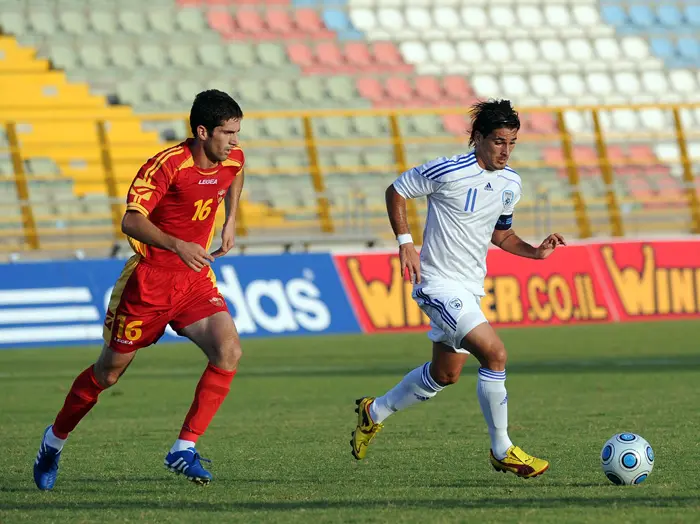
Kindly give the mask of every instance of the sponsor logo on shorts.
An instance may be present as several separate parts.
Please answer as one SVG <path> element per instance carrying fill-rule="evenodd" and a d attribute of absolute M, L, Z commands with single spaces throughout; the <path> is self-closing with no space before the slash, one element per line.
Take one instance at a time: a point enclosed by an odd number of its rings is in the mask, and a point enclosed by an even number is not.
<path fill-rule="evenodd" d="M 114 337 L 114 340 L 119 343 L 121 344 L 132 345 L 134 344 L 134 342 L 130 340 L 126 340 L 118 338 L 119 337 Z"/>
<path fill-rule="evenodd" d="M 214 306 L 219 307 L 224 307 L 224 300 L 220 297 L 216 296 L 218 297 L 214 297 L 210 298 L 210 301 Z"/>
<path fill-rule="evenodd" d="M 448 302 L 450 303 L 448 303 L 450 307 L 457 310 L 461 310 L 463 306 L 462 301 L 458 298 L 453 298 L 453 299 Z"/>
<path fill-rule="evenodd" d="M 200 179 L 198 183 L 200 185 L 217 185 L 218 183 L 218 179 L 212 179 L 206 178 L 208 179 Z"/>

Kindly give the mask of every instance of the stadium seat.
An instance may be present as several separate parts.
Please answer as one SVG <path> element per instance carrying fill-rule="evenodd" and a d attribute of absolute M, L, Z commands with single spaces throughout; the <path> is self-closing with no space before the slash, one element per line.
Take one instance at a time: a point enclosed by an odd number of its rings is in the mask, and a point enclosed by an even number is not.
<path fill-rule="evenodd" d="M 236 31 L 236 23 L 232 14 L 228 11 L 214 10 L 209 10 L 206 16 L 209 27 L 220 33 L 225 38 L 232 38 Z"/>
<path fill-rule="evenodd" d="M 350 10 L 350 19 L 353 26 L 358 30 L 366 33 L 377 29 L 378 23 L 374 11 L 370 9 L 358 8 Z"/>
<path fill-rule="evenodd" d="M 296 31 L 294 22 L 289 12 L 290 11 L 279 9 L 268 9 L 266 13 L 265 23 L 270 32 L 274 33 L 278 38 L 287 38 L 293 35 Z"/>
<path fill-rule="evenodd" d="M 686 5 L 684 11 L 684 16 L 689 25 L 696 27 L 700 27 L 700 5 Z"/>
<path fill-rule="evenodd" d="M 511 29 L 517 26 L 516 16 L 515 13 L 510 6 L 506 5 L 503 6 L 495 5 L 489 9 L 489 17 L 492 25 L 497 28 L 506 29 L 506 28 Z"/>
<path fill-rule="evenodd" d="M 580 38 L 573 38 L 566 42 L 567 53 L 571 60 L 585 65 L 594 60 L 594 52 L 590 42 L 588 39 Z"/>
<path fill-rule="evenodd" d="M 438 79 L 431 76 L 417 76 L 414 80 L 416 94 L 427 106 L 438 106 L 444 102 L 443 94 L 441 85 Z"/>
<path fill-rule="evenodd" d="M 467 6 L 462 8 L 460 13 L 461 15 L 463 25 L 472 31 L 488 26 L 489 21 L 485 11 L 483 8 L 474 6 Z"/>
<path fill-rule="evenodd" d="M 85 43 L 78 51 L 81 65 L 89 69 L 102 69 L 106 67 L 108 62 L 108 58 L 101 46 L 88 43 Z"/>
<path fill-rule="evenodd" d="M 511 61 L 511 57 L 510 50 L 506 42 L 501 40 L 494 40 L 485 42 L 485 51 L 488 60 L 498 63 L 507 63 Z"/>
<path fill-rule="evenodd" d="M 421 65 L 430 62 L 430 57 L 426 46 L 421 41 L 404 41 L 399 44 L 399 47 L 401 54 L 408 64 Z"/>
<path fill-rule="evenodd" d="M 619 27 L 623 26 L 627 23 L 628 19 L 627 13 L 622 6 L 613 4 L 605 4 L 601 6 L 602 17 L 605 22 L 614 26 Z"/>
<path fill-rule="evenodd" d="M 346 104 L 356 98 L 356 90 L 351 77 L 334 75 L 333 77 L 326 79 L 326 90 L 329 96 L 337 103 Z"/>
<path fill-rule="evenodd" d="M 267 30 L 264 20 L 261 14 L 258 10 L 248 9 L 239 9 L 235 15 L 235 33 L 231 34 L 234 38 L 240 35 L 244 38 L 250 38 L 256 40 L 261 40 L 270 38 L 271 34 Z"/>
<path fill-rule="evenodd" d="M 689 64 L 697 64 L 700 60 L 700 42 L 695 38 L 687 37 L 679 38 L 678 43 L 677 43 L 679 55 L 687 59 Z"/>
<path fill-rule="evenodd" d="M 592 5 L 573 5 L 572 10 L 573 16 L 577 26 L 582 27 L 596 27 L 600 22 L 600 18 L 598 10 Z"/>
<path fill-rule="evenodd" d="M 471 85 L 466 80 L 463 76 L 446 76 L 443 80 L 443 85 L 446 96 L 453 101 L 466 104 L 474 95 Z"/>
<path fill-rule="evenodd" d="M 319 65 L 322 66 L 324 71 L 329 72 L 342 71 L 340 70 L 348 71 L 350 68 L 346 66 L 343 54 L 338 44 L 333 41 L 328 41 L 326 42 L 319 42 L 316 46 L 315 51 L 316 59 Z"/>
<path fill-rule="evenodd" d="M 670 4 L 665 4 L 657 7 L 656 12 L 656 18 L 661 25 L 668 29 L 675 29 L 683 25 L 683 16 L 681 10 L 675 6 Z"/>
<path fill-rule="evenodd" d="M 284 47 L 280 44 L 276 42 L 260 42 L 254 49 L 257 56 L 258 64 L 273 70 L 278 69 L 288 64 L 286 53 Z"/>
<path fill-rule="evenodd" d="M 369 100 L 375 105 L 385 99 L 384 89 L 381 83 L 376 78 L 370 77 L 362 77 L 357 80 L 357 92 L 363 97 Z"/>
<path fill-rule="evenodd" d="M 410 82 L 404 77 L 388 77 L 385 82 L 385 91 L 388 96 L 387 102 L 393 105 L 400 106 L 407 106 L 414 98 L 413 89 Z"/>
<path fill-rule="evenodd" d="M 295 12 L 295 19 L 297 28 L 309 37 L 314 38 L 331 38 L 334 34 L 326 28 L 318 14 L 318 12 L 312 9 L 297 9 Z"/>
<path fill-rule="evenodd" d="M 527 39 L 517 39 L 512 42 L 511 50 L 512 56 L 514 61 L 520 64 L 536 64 L 540 59 L 540 52 L 533 40 Z"/>
<path fill-rule="evenodd" d="M 395 72 L 411 72 L 412 68 L 403 62 L 403 58 L 395 45 L 391 42 L 375 42 L 373 46 L 373 52 L 375 59 L 378 64 L 386 67 Z"/>
<path fill-rule="evenodd" d="M 116 14 L 119 26 L 119 30 L 134 35 L 142 35 L 147 32 L 146 21 L 145 17 L 139 12 L 127 10 L 119 10 Z"/>
<path fill-rule="evenodd" d="M 364 71 L 377 70 L 374 67 L 374 61 L 366 42 L 347 42 L 344 47 L 344 54 L 349 65 L 359 71 Z"/>
<path fill-rule="evenodd" d="M 656 56 L 664 60 L 670 60 L 676 56 L 676 48 L 673 43 L 669 38 L 661 37 L 657 37 L 650 39 L 650 44 L 652 53 Z"/>
<path fill-rule="evenodd" d="M 303 43 L 295 43 L 287 44 L 287 54 L 291 62 L 295 63 L 303 69 L 308 69 L 314 66 L 315 62 L 314 54 L 310 47 Z"/>
<path fill-rule="evenodd" d="M 617 62 L 622 56 L 620 46 L 615 38 L 610 38 L 603 37 L 594 39 L 594 47 L 597 55 L 600 59 L 610 63 Z"/>
<path fill-rule="evenodd" d="M 628 11 L 630 22 L 635 25 L 642 28 L 649 28 L 655 25 L 657 21 L 654 13 L 649 5 L 631 5 Z"/>
<path fill-rule="evenodd" d="M 566 50 L 561 40 L 555 39 L 544 39 L 540 41 L 540 53 L 543 59 L 549 62 L 561 63 L 567 59 Z"/>
<path fill-rule="evenodd" d="M 545 19 L 548 26 L 556 28 L 567 28 L 571 26 L 571 21 L 569 7 L 565 5 L 546 5 L 544 8 Z"/>

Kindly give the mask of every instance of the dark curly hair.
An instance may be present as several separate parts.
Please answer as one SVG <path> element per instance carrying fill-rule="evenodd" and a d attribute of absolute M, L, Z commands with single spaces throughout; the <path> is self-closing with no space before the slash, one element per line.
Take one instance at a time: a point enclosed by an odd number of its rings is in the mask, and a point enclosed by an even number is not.
<path fill-rule="evenodd" d="M 206 128 L 209 134 L 213 133 L 214 128 L 231 119 L 243 119 L 243 114 L 242 109 L 236 101 L 226 93 L 215 89 L 211 89 L 198 93 L 195 98 L 190 113 L 189 121 L 193 136 L 197 136 L 196 130 L 198 126 L 202 125 Z"/>
<path fill-rule="evenodd" d="M 472 124 L 471 134 L 469 143 L 472 147 L 475 144 L 474 136 L 477 131 L 482 137 L 487 137 L 490 133 L 497 129 L 503 128 L 514 129 L 520 129 L 521 125 L 518 113 L 513 107 L 509 100 L 492 100 L 478 102 L 472 106 L 470 113 Z"/>

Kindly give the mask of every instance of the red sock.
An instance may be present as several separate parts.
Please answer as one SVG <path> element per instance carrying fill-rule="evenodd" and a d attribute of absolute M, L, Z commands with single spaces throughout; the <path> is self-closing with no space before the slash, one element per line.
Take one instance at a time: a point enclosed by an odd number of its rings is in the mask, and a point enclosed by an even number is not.
<path fill-rule="evenodd" d="M 186 417 L 178 439 L 195 442 L 204 433 L 229 392 L 231 383 L 237 371 L 230 371 L 224 370 L 209 363 L 196 387 L 194 400 Z"/>
<path fill-rule="evenodd" d="M 97 381 L 94 374 L 93 366 L 91 365 L 80 374 L 75 380 L 67 396 L 63 407 L 58 414 L 53 425 L 53 432 L 58 438 L 63 439 L 67 438 L 69 433 L 74 430 L 80 421 L 90 410 L 96 404 L 99 394 L 105 389 Z"/>

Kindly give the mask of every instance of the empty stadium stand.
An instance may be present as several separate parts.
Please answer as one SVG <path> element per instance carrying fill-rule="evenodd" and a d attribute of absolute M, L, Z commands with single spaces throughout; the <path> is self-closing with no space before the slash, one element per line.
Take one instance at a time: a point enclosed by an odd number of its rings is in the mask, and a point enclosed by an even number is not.
<path fill-rule="evenodd" d="M 119 196 L 142 160 L 168 143 L 187 137 L 186 112 L 195 93 L 210 86 L 228 91 L 240 101 L 247 115 L 242 132 L 248 159 L 246 223 L 252 233 L 279 233 L 290 227 L 309 232 L 319 231 L 319 204 L 327 197 L 335 231 L 388 231 L 382 207 L 383 189 L 405 166 L 465 150 L 468 122 L 463 108 L 480 98 L 509 97 L 520 107 L 534 108 L 523 113 L 523 133 L 513 164 L 526 179 L 526 193 L 521 206 L 527 234 L 538 235 L 550 224 L 568 224 L 565 231 L 574 237 L 583 232 L 573 224 L 577 190 L 584 197 L 592 235 L 611 235 L 607 189 L 614 189 L 625 218 L 625 233 L 690 230 L 691 215 L 677 211 L 689 201 L 685 189 L 694 189 L 700 158 L 700 11 L 692 2 L 639 2 L 568 0 L 559 3 L 467 0 L 317 0 L 167 0 L 110 2 L 105 0 L 0 0 L 1 58 L 0 90 L 7 95 L 0 107 L 4 121 L 16 122 L 18 145 L 32 192 L 39 179 L 59 183 L 68 202 L 78 199 L 86 228 L 104 227 L 96 238 L 108 238 L 114 229 L 105 181 L 112 169 Z M 579 184 L 568 164 L 554 108 L 562 106 Z M 687 155 L 680 147 L 671 106 L 637 108 L 638 104 L 685 104 L 679 111 Z M 8 202 L 17 196 L 9 177 L 15 170 L 7 155 L 0 157 L 0 173 L 6 177 Z M 9 231 L 21 231 L 17 201 L 8 207 Z M 104 119 L 107 147 L 103 149 L 94 119 Z M 611 106 L 598 111 L 598 135 L 592 111 L 572 106 Z M 317 110 L 308 130 L 301 114 Z M 388 110 L 401 108 L 394 130 Z M 397 155 L 394 136 L 398 130 L 404 155 Z M 596 139 L 603 138 L 609 169 Z M 53 228 L 47 227 L 45 243 L 51 241 Z M 0 136 L 0 147 L 10 147 L 6 137 Z M 318 156 L 318 171 L 311 158 L 311 150 Z"/>

